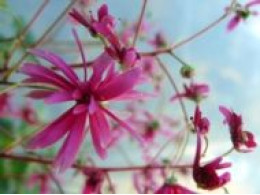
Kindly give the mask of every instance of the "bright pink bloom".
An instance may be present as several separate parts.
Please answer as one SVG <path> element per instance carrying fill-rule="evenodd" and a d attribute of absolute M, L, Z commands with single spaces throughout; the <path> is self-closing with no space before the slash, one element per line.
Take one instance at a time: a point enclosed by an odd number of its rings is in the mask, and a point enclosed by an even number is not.
<path fill-rule="evenodd" d="M 227 26 L 228 31 L 231 31 L 235 29 L 241 21 L 246 20 L 249 16 L 254 15 L 258 15 L 258 12 L 254 11 L 251 11 L 250 8 L 252 7 L 260 4 L 260 0 L 252 0 L 243 6 L 240 4 L 236 4 L 235 11 L 235 15 L 232 17 Z M 227 9 L 231 9 L 233 8 L 229 8 Z"/>
<path fill-rule="evenodd" d="M 133 67 L 139 59 L 140 57 L 135 48 L 127 47 L 122 44 L 114 31 L 115 24 L 113 16 L 109 15 L 108 8 L 106 4 L 104 4 L 99 8 L 98 13 L 98 19 L 95 19 L 91 14 L 89 18 L 89 19 L 82 14 L 76 10 L 74 9 L 70 14 L 73 18 L 88 29 L 92 35 L 96 36 L 99 35 L 103 36 L 109 43 L 109 44 L 106 49 L 108 54 L 125 66 L 129 68 Z"/>
<path fill-rule="evenodd" d="M 87 178 L 85 182 L 84 188 L 83 189 L 82 194 L 101 194 L 102 184 L 103 186 L 104 180 L 104 173 L 99 171 L 91 171 L 87 170 L 89 171 L 84 171 L 84 175 L 85 174 Z"/>
<path fill-rule="evenodd" d="M 29 179 L 28 182 L 28 186 L 29 188 L 33 188 L 34 186 L 38 185 L 40 190 L 39 191 L 40 194 L 47 194 L 51 193 L 50 186 L 50 175 L 45 173 L 35 173 L 37 174 L 32 174 Z"/>
<path fill-rule="evenodd" d="M 179 98 L 186 98 L 196 102 L 198 102 L 207 97 L 209 92 L 209 86 L 207 84 L 203 84 L 191 83 L 188 87 L 185 83 L 184 86 L 184 92 L 181 93 L 176 95 L 171 98 L 171 101 L 173 101 Z"/>
<path fill-rule="evenodd" d="M 157 194 L 197 194 L 197 193 L 192 191 L 188 189 L 187 188 L 175 183 L 172 184 L 168 183 L 164 183 L 163 186 L 162 186 L 154 193 Z"/>
<path fill-rule="evenodd" d="M 97 16 L 97 20 L 92 14 L 88 16 L 88 17 L 82 14 L 75 9 L 74 9 L 70 12 L 70 16 L 76 21 L 87 28 L 93 36 L 96 36 L 98 33 L 103 34 L 104 32 L 109 33 L 105 35 L 109 36 L 112 32 L 112 28 L 113 29 L 115 25 L 115 21 L 113 16 L 109 15 L 108 10 L 106 3 L 99 8 Z"/>
<path fill-rule="evenodd" d="M 208 118 L 204 117 L 202 117 L 202 112 L 200 110 L 199 106 L 196 106 L 195 112 L 194 113 L 193 122 L 195 129 L 199 131 L 200 133 L 200 134 L 204 135 L 208 133 L 209 131 L 210 126 L 210 122 L 209 122 Z"/>
<path fill-rule="evenodd" d="M 89 119 L 90 131 L 95 149 L 99 156 L 103 158 L 107 155 L 105 147 L 110 140 L 110 128 L 107 120 L 107 116 L 113 119 L 137 138 L 139 138 L 133 129 L 127 124 L 102 105 L 102 102 L 112 100 L 125 100 L 142 98 L 143 94 L 134 90 L 134 86 L 138 83 L 141 72 L 140 68 L 133 68 L 121 73 L 115 71 L 114 62 L 108 54 L 104 53 L 97 58 L 91 67 L 93 71 L 91 77 L 87 80 L 87 68 L 85 65 L 85 79 L 81 81 L 71 67 L 58 56 L 50 52 L 38 49 L 31 51 L 31 53 L 49 62 L 58 68 L 64 74 L 62 75 L 39 64 L 27 63 L 22 67 L 21 71 L 30 77 L 24 81 L 31 83 L 38 83 L 47 84 L 54 89 L 47 90 L 32 90 L 28 96 L 38 99 L 44 99 L 46 103 L 59 103 L 69 101 L 75 101 L 74 106 L 66 111 L 65 113 L 55 120 L 34 137 L 30 142 L 28 147 L 32 149 L 43 148 L 50 146 L 66 135 L 66 139 L 56 158 L 55 163 L 61 170 L 65 170 L 73 163 L 85 135 L 87 119 Z M 86 64 L 85 58 L 77 36 L 75 36 L 82 54 L 83 64 Z"/>
<path fill-rule="evenodd" d="M 2 117 L 6 115 L 8 112 L 9 114 L 10 108 L 10 102 L 9 98 L 10 100 L 10 95 L 6 93 L 2 94 L 0 96 L 0 117 Z"/>
<path fill-rule="evenodd" d="M 199 131 L 195 131 L 197 132 L 197 148 L 193 166 L 193 176 L 194 180 L 200 188 L 208 190 L 213 190 L 222 187 L 227 183 L 229 182 L 231 178 L 230 173 L 226 172 L 220 175 L 218 175 L 217 170 L 218 170 L 230 167 L 232 165 L 229 163 L 222 163 L 220 162 L 224 159 L 221 157 L 219 157 L 207 164 L 202 166 L 200 162 L 201 160 L 201 135 Z"/>
<path fill-rule="evenodd" d="M 239 115 L 223 106 L 220 106 L 219 109 L 220 111 L 224 116 L 225 117 L 224 124 L 226 124 L 229 126 L 231 137 L 232 142 L 235 149 L 240 152 L 251 152 L 251 149 L 255 148 L 257 145 L 257 144 L 254 139 L 254 135 L 250 132 L 246 131 L 243 131 L 243 124 L 241 115 Z M 242 147 L 244 147 L 247 149 L 242 149 Z"/>

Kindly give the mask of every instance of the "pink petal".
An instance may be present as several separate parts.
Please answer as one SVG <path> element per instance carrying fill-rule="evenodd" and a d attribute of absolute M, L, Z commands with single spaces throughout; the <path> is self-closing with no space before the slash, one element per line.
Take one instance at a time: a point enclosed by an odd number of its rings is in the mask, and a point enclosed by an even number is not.
<path fill-rule="evenodd" d="M 248 7 L 254 6 L 260 4 L 260 0 L 252 0 L 252 1 L 246 4 L 245 7 L 250 8 Z"/>
<path fill-rule="evenodd" d="M 30 91 L 27 95 L 27 97 L 29 97 L 35 99 L 42 99 L 47 97 L 51 95 L 52 93 L 53 95 L 53 91 L 49 90 L 34 90 Z"/>
<path fill-rule="evenodd" d="M 230 110 L 223 106 L 219 106 L 219 110 L 224 116 L 225 117 L 225 121 L 224 122 L 230 123 L 231 121 L 232 114 Z"/>
<path fill-rule="evenodd" d="M 107 114 L 113 119 L 120 125 L 125 128 L 125 129 L 129 131 L 130 134 L 134 137 L 142 144 L 143 144 L 143 140 L 140 136 L 140 135 L 137 134 L 135 130 L 134 130 L 125 122 L 118 118 L 118 117 L 108 110 L 102 107 L 102 110 Z"/>
<path fill-rule="evenodd" d="M 57 119 L 50 124 L 44 129 L 34 136 L 29 142 L 28 147 L 29 149 L 33 149 L 44 148 L 53 144 L 63 137 L 67 132 L 68 131 L 68 127 L 73 123 L 75 119 L 72 115 L 71 109 L 70 109 Z"/>
<path fill-rule="evenodd" d="M 93 114 L 89 116 L 90 128 L 92 139 L 94 146 L 95 149 L 97 153 L 100 157 L 104 159 L 107 155 L 104 143 L 102 141 L 103 136 L 102 135 L 102 130 L 99 123 L 98 123 L 96 115 L 93 115 Z"/>
<path fill-rule="evenodd" d="M 140 68 L 134 68 L 115 77 L 108 83 L 98 88 L 96 92 L 98 96 L 98 99 L 102 101 L 112 99 L 119 96 L 132 89 L 135 85 L 138 80 L 139 76 L 141 75 L 141 71 Z"/>
<path fill-rule="evenodd" d="M 30 51 L 33 54 L 46 60 L 52 64 L 53 65 L 60 69 L 64 74 L 65 75 L 75 84 L 77 84 L 78 80 L 79 80 L 77 76 L 71 67 L 67 65 L 65 61 L 61 58 L 55 54 L 51 52 L 44 50 L 38 49 L 34 49 Z"/>
<path fill-rule="evenodd" d="M 94 88 L 101 82 L 102 78 L 102 76 L 105 70 L 110 67 L 114 65 L 114 62 L 110 56 L 105 52 L 104 52 L 96 59 L 92 66 L 93 68 L 93 72 L 92 76 L 90 80 L 92 87 L 94 87 Z"/>
<path fill-rule="evenodd" d="M 75 99 L 72 96 L 72 95 L 71 91 L 55 91 L 57 92 L 53 92 L 50 96 L 45 99 L 45 102 L 51 104 L 58 103 L 66 101 L 71 101 Z"/>
<path fill-rule="evenodd" d="M 237 27 L 241 20 L 241 17 L 240 17 L 236 15 L 236 16 L 233 17 L 229 22 L 227 28 L 228 31 L 230 31 L 234 30 L 235 27 Z"/>
<path fill-rule="evenodd" d="M 108 15 L 108 8 L 106 4 L 104 4 L 99 8 L 98 13 L 98 19 L 101 20 L 102 20 L 103 17 Z"/>
<path fill-rule="evenodd" d="M 141 92 L 135 90 L 131 90 L 127 92 L 122 95 L 117 97 L 111 100 L 115 101 L 130 100 L 145 100 L 149 98 L 156 97 L 156 95 L 154 94 L 149 93 Z"/>
<path fill-rule="evenodd" d="M 87 113 L 83 113 L 85 114 L 78 115 L 76 119 L 78 121 L 72 121 L 74 122 L 66 139 L 56 158 L 55 159 L 54 166 L 60 168 L 58 169 L 62 172 L 68 168 L 72 165 L 78 153 L 85 134 L 85 128 L 87 116 Z"/>
<path fill-rule="evenodd" d="M 26 63 L 21 69 L 21 72 L 30 76 L 34 79 L 41 79 L 46 80 L 46 83 L 52 84 L 62 88 L 68 89 L 67 88 L 72 87 L 72 86 L 66 79 L 52 71 L 47 68 L 37 64 L 30 63 Z"/>

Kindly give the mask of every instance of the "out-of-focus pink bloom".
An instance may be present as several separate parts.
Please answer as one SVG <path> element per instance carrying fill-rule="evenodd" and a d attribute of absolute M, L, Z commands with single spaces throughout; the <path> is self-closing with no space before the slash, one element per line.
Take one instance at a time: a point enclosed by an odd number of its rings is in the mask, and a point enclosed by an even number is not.
<path fill-rule="evenodd" d="M 89 171 L 84 171 L 85 176 L 87 177 L 85 183 L 82 193 L 83 194 L 101 194 L 102 184 L 103 186 L 104 180 L 104 173 L 99 171 L 95 171 L 87 170 Z"/>
<path fill-rule="evenodd" d="M 209 131 L 210 126 L 210 122 L 209 122 L 208 118 L 204 117 L 202 117 L 202 113 L 199 107 L 200 106 L 196 106 L 195 112 L 194 113 L 193 122 L 195 129 L 199 131 L 200 133 L 200 134 L 204 135 L 208 133 Z"/>
<path fill-rule="evenodd" d="M 186 98 L 196 102 L 198 102 L 207 97 L 207 96 L 209 92 L 209 86 L 206 84 L 202 84 L 194 83 L 192 82 L 188 87 L 185 83 L 184 86 L 184 92 L 177 94 L 171 98 L 171 101 L 173 101 L 179 98 Z"/>
<path fill-rule="evenodd" d="M 255 148 L 257 145 L 257 144 L 254 139 L 254 135 L 250 132 L 246 131 L 243 131 L 243 124 L 241 115 L 239 115 L 223 106 L 220 106 L 219 109 L 220 111 L 224 116 L 225 117 L 224 124 L 227 124 L 229 127 L 231 136 L 231 140 L 235 149 L 240 152 L 251 152 L 251 149 Z M 243 149 L 244 146 L 247 149 Z"/>
<path fill-rule="evenodd" d="M 162 186 L 154 193 L 157 194 L 196 194 L 196 192 L 194 192 L 176 183 L 171 184 L 169 183 L 164 183 L 163 186 Z"/>
<path fill-rule="evenodd" d="M 127 130 L 135 137 L 140 140 L 139 137 L 131 127 L 102 105 L 102 102 L 112 100 L 133 100 L 144 97 L 144 94 L 133 89 L 138 83 L 141 72 L 141 68 L 133 68 L 121 73 L 115 71 L 114 62 L 108 54 L 104 53 L 97 58 L 91 67 L 93 72 L 89 80 L 87 77 L 87 68 L 85 59 L 81 45 L 74 31 L 77 42 L 81 51 L 83 62 L 85 66 L 85 78 L 82 82 L 70 66 L 65 63 L 61 58 L 53 53 L 39 49 L 31 51 L 31 53 L 41 58 L 46 60 L 58 68 L 64 74 L 62 75 L 39 64 L 27 63 L 20 70 L 30 77 L 24 82 L 48 84 L 54 88 L 49 90 L 33 90 L 27 95 L 33 98 L 42 99 L 47 103 L 59 103 L 69 101 L 73 101 L 76 103 L 71 108 L 36 135 L 29 143 L 28 147 L 31 149 L 44 148 L 53 144 L 66 135 L 66 139 L 55 160 L 55 165 L 59 167 L 61 171 L 69 167 L 73 162 L 78 152 L 86 132 L 86 125 L 87 119 L 89 119 L 90 131 L 95 149 L 101 158 L 106 158 L 106 149 L 105 147 L 110 140 L 110 128 L 107 120 L 107 116 L 114 120 Z"/>
<path fill-rule="evenodd" d="M 135 24 L 129 24 L 126 26 L 125 26 L 123 30 L 120 34 L 120 40 L 126 45 L 128 46 L 133 43 L 132 42 L 136 32 L 137 27 L 137 23 L 133 23 Z M 139 37 L 142 37 L 147 36 L 147 35 L 151 29 L 151 25 L 145 20 L 143 20 L 140 27 L 139 33 Z"/>
<path fill-rule="evenodd" d="M 196 131 L 197 133 L 197 145 L 196 154 L 194 159 L 193 170 L 193 176 L 194 180 L 197 184 L 197 186 L 203 189 L 209 190 L 213 190 L 222 187 L 230 181 L 231 177 L 229 172 L 224 172 L 223 174 L 219 175 L 217 171 L 225 168 L 229 168 L 231 165 L 231 163 L 221 163 L 223 159 L 222 157 L 219 157 L 209 163 L 206 164 L 202 166 L 200 162 L 201 160 L 201 136 L 200 131 Z"/>
<path fill-rule="evenodd" d="M 37 174 L 32 174 L 29 178 L 28 182 L 28 186 L 29 188 L 33 188 L 34 186 L 38 185 L 40 190 L 39 191 L 40 194 L 47 194 L 51 193 L 50 182 L 50 175 L 49 175 L 45 173 L 35 173 Z"/>
<path fill-rule="evenodd" d="M 162 48 L 167 46 L 167 41 L 164 35 L 162 34 L 164 33 L 159 32 L 157 34 L 156 32 L 154 39 L 150 41 L 150 43 L 153 47 L 158 48 Z"/>
<path fill-rule="evenodd" d="M 141 194 L 153 193 L 154 192 L 159 188 L 158 180 L 161 179 L 165 180 L 166 175 L 164 170 L 158 169 L 150 169 L 148 168 L 138 172 L 135 172 L 133 176 L 133 180 L 134 186 L 138 193 Z"/>
<path fill-rule="evenodd" d="M 237 3 L 234 8 L 227 8 L 227 10 L 230 9 L 234 9 L 235 15 L 232 17 L 227 26 L 227 30 L 230 31 L 234 30 L 238 25 L 241 21 L 245 20 L 251 16 L 252 15 L 258 15 L 258 12 L 254 11 L 251 11 L 250 8 L 252 7 L 260 4 L 260 0 L 253 0 L 244 5 L 242 5 Z"/>

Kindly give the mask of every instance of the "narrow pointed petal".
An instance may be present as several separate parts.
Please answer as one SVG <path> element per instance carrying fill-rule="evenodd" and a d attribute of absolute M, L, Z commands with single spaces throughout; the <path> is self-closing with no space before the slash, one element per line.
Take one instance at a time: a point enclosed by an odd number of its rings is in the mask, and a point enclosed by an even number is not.
<path fill-rule="evenodd" d="M 105 52 L 104 52 L 97 58 L 92 66 L 93 68 L 93 72 L 92 76 L 90 80 L 92 87 L 94 87 L 94 88 L 100 83 L 102 79 L 102 75 L 104 74 L 105 70 L 115 64 L 114 63 L 114 62 L 110 56 Z"/>
<path fill-rule="evenodd" d="M 72 114 L 71 109 L 70 109 L 57 119 L 50 124 L 44 129 L 34 136 L 29 142 L 27 147 L 30 149 L 34 149 L 43 148 L 50 146 L 56 142 L 60 139 L 67 133 L 68 129 L 69 126 L 73 123 L 75 118 L 71 116 Z"/>
<path fill-rule="evenodd" d="M 99 100 L 107 100 L 112 99 L 121 95 L 130 90 L 135 86 L 138 79 L 141 74 L 141 72 L 140 68 L 134 68 L 113 78 L 110 82 L 105 85 L 103 85 L 97 89 L 97 93 Z"/>
<path fill-rule="evenodd" d="M 247 8 L 260 4 L 260 0 L 252 0 L 252 1 L 248 3 L 245 5 Z"/>
<path fill-rule="evenodd" d="M 117 97 L 113 99 L 110 99 L 114 101 L 130 100 L 147 100 L 145 99 L 156 97 L 156 95 L 154 94 L 149 93 L 141 92 L 135 90 L 131 90 L 127 92 L 122 95 Z"/>
<path fill-rule="evenodd" d="M 72 165 L 79 151 L 81 144 L 82 144 L 85 133 L 85 128 L 87 116 L 87 113 L 84 113 L 76 117 L 77 122 L 74 121 L 73 125 L 69 126 L 66 127 L 68 128 L 72 127 L 71 128 L 67 137 L 55 160 L 54 165 L 54 166 L 59 168 L 60 172 L 64 171 Z"/>
<path fill-rule="evenodd" d="M 102 159 L 106 158 L 107 155 L 104 143 L 102 141 L 102 130 L 99 125 L 95 115 L 94 116 L 93 114 L 89 116 L 90 129 L 93 143 L 94 145 L 94 147 L 97 153 Z"/>
<path fill-rule="evenodd" d="M 46 60 L 61 70 L 67 77 L 69 79 L 75 84 L 77 84 L 78 79 L 79 80 L 77 76 L 71 67 L 67 65 L 65 61 L 61 58 L 55 54 L 51 52 L 44 50 L 39 49 L 35 49 L 30 51 L 31 53 Z"/>
<path fill-rule="evenodd" d="M 53 91 L 49 90 L 34 90 L 30 91 L 27 95 L 27 97 L 29 97 L 35 99 L 43 99 L 48 97 L 53 94 Z"/>
<path fill-rule="evenodd" d="M 232 31 L 237 27 L 241 20 L 241 17 L 238 16 L 234 16 L 229 22 L 227 28 L 228 31 Z"/>
<path fill-rule="evenodd" d="M 72 86 L 66 79 L 52 71 L 47 68 L 37 64 L 30 63 L 26 63 L 21 69 L 20 71 L 36 79 L 45 79 L 42 81 L 46 80 L 46 83 L 52 84 L 57 86 L 63 88 L 67 89 L 68 87 L 72 87 Z"/>
<path fill-rule="evenodd" d="M 102 107 L 102 108 L 108 116 L 109 116 L 113 119 L 120 125 L 126 129 L 130 134 L 140 142 L 140 144 L 143 144 L 143 140 L 140 135 L 137 134 L 135 130 L 134 130 L 125 122 L 118 118 L 118 117 L 108 110 Z"/>
<path fill-rule="evenodd" d="M 53 93 L 50 96 L 45 99 L 45 102 L 50 104 L 59 103 L 67 101 L 71 101 L 75 99 L 72 97 L 72 93 L 69 91 L 57 91 Z"/>

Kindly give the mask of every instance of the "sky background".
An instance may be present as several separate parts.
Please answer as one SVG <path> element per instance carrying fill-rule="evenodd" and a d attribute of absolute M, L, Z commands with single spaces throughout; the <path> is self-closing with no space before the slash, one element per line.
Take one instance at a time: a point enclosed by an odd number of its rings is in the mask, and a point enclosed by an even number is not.
<path fill-rule="evenodd" d="M 195 67 L 197 72 L 196 81 L 205 82 L 209 83 L 211 90 L 209 98 L 203 103 L 202 107 L 206 115 L 212 117 L 212 128 L 211 138 L 214 138 L 210 146 L 210 154 L 212 156 L 223 153 L 230 145 L 228 137 L 227 128 L 222 125 L 222 117 L 218 111 L 218 105 L 227 105 L 233 108 L 237 112 L 242 114 L 244 118 L 244 127 L 249 130 L 255 133 L 257 141 L 259 140 L 260 114 L 260 92 L 259 88 L 260 84 L 260 17 L 252 17 L 247 22 L 240 24 L 236 30 L 230 33 L 226 32 L 227 19 L 215 28 L 202 37 L 178 49 L 176 53 Z M 205 26 L 223 14 L 225 7 L 229 4 L 229 0 L 219 0 L 215 1 L 203 0 L 149 0 L 147 12 L 146 16 L 156 29 L 162 29 L 166 36 L 170 42 L 177 42 L 187 37 Z M 232 154 L 226 158 L 234 163 L 231 169 L 233 180 L 228 186 L 231 193 L 260 193 L 258 178 L 260 171 L 259 165 L 260 161 L 260 150 L 257 148 L 252 154 Z M 99 4 L 104 2 L 108 4 L 112 14 L 116 16 L 120 25 L 120 20 L 125 20 L 134 21 L 138 16 L 141 5 L 141 0 L 99 0 Z M 35 37 L 39 36 L 67 4 L 67 0 L 51 0 L 46 10 L 42 16 L 32 29 Z M 40 0 L 8 0 L 15 13 L 21 14 L 27 22 L 38 7 Z M 72 39 L 69 26 L 65 26 L 63 30 L 58 34 L 56 38 L 61 40 Z M 167 63 L 171 68 L 172 74 L 178 73 L 179 66 L 175 61 L 170 58 L 164 57 L 163 61 Z M 130 177 L 119 175 L 114 175 L 114 179 L 123 178 L 127 181 Z M 188 154 L 193 155 L 194 145 L 189 146 Z M 76 180 L 73 185 L 75 189 L 81 184 Z M 122 193 L 130 187 L 120 186 Z M 174 112 L 170 106 L 166 112 Z M 173 91 L 169 91 L 165 93 L 171 95 Z M 145 48 L 139 46 L 139 50 L 144 50 Z M 188 108 L 192 109 L 192 106 L 188 104 Z M 246 1 L 239 1 L 243 3 Z"/>

